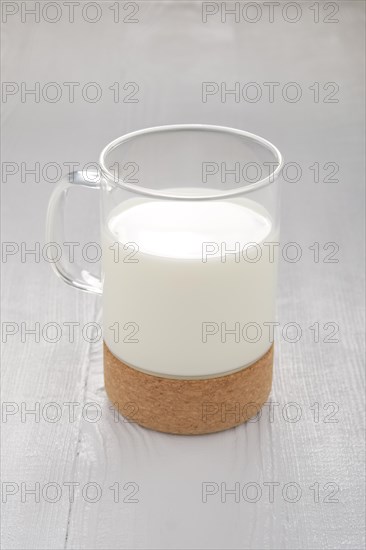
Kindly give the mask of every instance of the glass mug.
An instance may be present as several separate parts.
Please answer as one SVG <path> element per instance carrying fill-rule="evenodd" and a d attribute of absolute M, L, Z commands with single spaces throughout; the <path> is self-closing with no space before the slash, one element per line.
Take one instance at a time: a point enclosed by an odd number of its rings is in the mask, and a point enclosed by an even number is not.
<path fill-rule="evenodd" d="M 273 323 L 275 319 L 275 295 L 277 264 L 276 248 L 279 238 L 279 178 L 283 164 L 280 152 L 267 140 L 247 132 L 225 127 L 189 124 L 157 127 L 134 132 L 112 141 L 101 153 L 99 177 L 87 177 L 78 172 L 64 179 L 53 192 L 48 209 L 47 241 L 59 243 L 65 241 L 63 223 L 65 199 L 70 188 L 76 185 L 101 189 L 102 280 L 85 270 L 56 257 L 53 267 L 63 280 L 81 290 L 102 294 L 105 385 L 108 395 L 122 414 L 142 425 L 160 431 L 189 434 L 214 432 L 240 424 L 255 414 L 267 398 L 271 387 L 273 355 Z"/>

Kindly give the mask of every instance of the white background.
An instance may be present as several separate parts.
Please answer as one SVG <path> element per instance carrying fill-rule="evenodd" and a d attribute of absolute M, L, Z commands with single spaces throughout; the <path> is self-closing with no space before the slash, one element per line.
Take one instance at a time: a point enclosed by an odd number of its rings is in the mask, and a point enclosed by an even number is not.
<path fill-rule="evenodd" d="M 29 335 L 22 339 L 20 323 L 29 329 L 36 324 L 78 322 L 80 327 L 91 321 L 101 322 L 100 298 L 73 290 L 54 276 L 48 262 L 16 254 L 3 263 L 3 323 L 16 323 L 20 330 L 3 345 L 3 399 L 7 413 L 2 420 L 2 482 L 7 484 L 2 500 L 4 549 L 230 548 L 275 549 L 358 549 L 364 546 L 363 344 L 364 112 L 364 4 L 360 1 L 322 3 L 298 2 L 302 15 L 296 23 L 289 23 L 297 8 L 275 7 L 274 22 L 269 23 L 269 8 L 260 2 L 261 14 L 256 24 L 230 16 L 222 23 L 220 11 L 203 24 L 201 2 L 137 2 L 136 23 L 123 21 L 135 8 L 121 2 L 119 22 L 113 22 L 112 2 L 99 2 L 101 19 L 93 24 L 82 18 L 83 2 L 75 8 L 75 21 L 70 24 L 67 6 L 58 1 L 61 17 L 55 24 L 45 20 L 56 17 L 52 5 L 38 23 L 29 15 L 22 23 L 22 2 L 9 2 L 20 10 L 3 22 L 3 81 L 30 87 L 55 82 L 61 86 L 63 96 L 55 103 L 19 93 L 3 97 L 3 129 L 2 168 L 3 240 L 32 248 L 38 242 L 43 244 L 46 207 L 54 185 L 47 176 L 22 175 L 21 168 L 57 162 L 66 174 L 65 163 L 76 162 L 79 168 L 96 159 L 103 146 L 121 134 L 149 126 L 173 123 L 207 123 L 236 127 L 262 135 L 278 146 L 287 161 L 301 165 L 301 179 L 282 183 L 282 242 L 297 241 L 303 253 L 298 263 L 281 262 L 277 309 L 281 329 L 277 332 L 274 383 L 271 395 L 273 418 L 265 406 L 261 418 L 230 431 L 202 437 L 182 437 L 153 433 L 114 416 L 103 387 L 101 343 L 86 342 L 78 328 L 74 344 L 69 342 L 66 330 L 57 344 Z M 97 235 L 99 221 L 95 197 L 84 191 L 69 225 L 69 240 L 77 241 Z M 242 98 L 237 104 L 231 94 L 222 102 L 218 93 L 202 103 L 202 81 L 228 84 L 256 82 L 263 95 L 256 103 Z M 123 84 L 138 83 L 137 103 L 114 102 L 110 86 L 118 82 L 124 99 Z M 93 104 L 82 97 L 81 90 L 89 82 L 99 83 L 102 98 Z M 298 343 L 287 342 L 281 327 L 295 321 L 303 330 Z M 295 81 L 303 93 L 296 103 L 282 97 L 283 85 Z M 211 482 L 219 491 L 202 502 L 202 483 Z M 53 492 L 41 494 L 48 482 L 62 489 L 59 501 L 52 503 Z M 339 245 L 335 263 L 324 262 L 331 249 L 322 249 L 329 242 Z M 74 103 L 69 103 L 65 82 L 79 82 Z M 323 328 L 327 322 L 339 325 L 336 343 L 325 342 L 332 330 Z M 52 401 L 63 411 L 59 421 L 49 422 L 54 410 L 42 408 Z M 337 84 L 336 102 L 325 102 L 329 81 Z M 92 504 L 93 491 L 84 496 L 90 482 L 98 484 L 102 497 Z M 229 493 L 225 503 L 221 483 L 229 490 L 239 483 L 240 501 Z M 278 82 L 273 103 L 268 100 L 267 82 Z M 23 491 L 38 485 L 41 490 L 39 502 Z M 133 489 L 125 483 L 138 484 L 137 502 L 126 502 Z M 96 408 L 81 409 L 90 402 L 98 404 L 101 420 L 92 422 Z M 21 415 L 21 410 L 36 408 L 39 402 L 41 416 Z M 326 163 L 337 163 L 339 170 L 330 182 L 325 179 L 332 171 Z M 76 419 L 72 422 L 65 402 L 75 402 Z M 311 247 L 316 241 L 320 247 L 320 262 L 315 262 Z M 77 482 L 73 503 L 65 483 Z M 111 486 L 120 483 L 119 502 L 114 502 Z M 312 165 L 320 163 L 320 181 L 315 183 Z M 20 171 L 6 177 L 9 163 L 16 163 Z M 320 323 L 319 342 L 314 341 L 313 323 Z M 320 100 L 315 102 L 312 87 L 319 82 Z M 270 500 L 268 483 L 278 483 Z M 92 6 L 85 16 L 92 20 L 96 13 Z M 298 502 L 289 502 L 298 486 Z M 248 502 L 259 488 L 258 502 Z M 245 499 L 245 483 L 253 484 Z M 254 17 L 254 12 L 245 12 L 246 19 Z M 319 23 L 313 21 L 319 6 Z"/>

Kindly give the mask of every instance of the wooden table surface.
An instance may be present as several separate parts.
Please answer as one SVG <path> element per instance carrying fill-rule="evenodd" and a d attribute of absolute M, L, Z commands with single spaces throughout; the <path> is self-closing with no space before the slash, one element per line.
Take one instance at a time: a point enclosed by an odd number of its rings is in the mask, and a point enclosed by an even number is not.
<path fill-rule="evenodd" d="M 9 3 L 20 9 L 3 24 L 4 81 L 14 84 L 3 102 L 3 240 L 6 244 L 3 256 L 2 486 L 2 541 L 4 549 L 234 549 L 360 549 L 364 547 L 364 253 L 363 72 L 364 4 L 360 1 L 320 3 L 299 2 L 301 18 L 289 24 L 279 6 L 272 24 L 261 2 L 262 16 L 255 24 L 245 20 L 221 22 L 220 4 L 213 3 L 215 13 L 203 24 L 201 2 L 160 2 L 122 3 L 119 23 L 114 22 L 116 3 L 100 2 L 101 19 L 93 24 L 81 18 L 81 6 L 75 8 L 75 23 L 68 23 L 65 3 L 59 3 L 61 19 L 51 24 L 52 10 L 37 23 L 29 16 L 22 23 L 21 2 Z M 297 182 L 289 164 L 286 181 L 282 182 L 282 243 L 296 242 L 302 253 L 298 262 L 281 261 L 277 305 L 278 330 L 276 334 L 274 382 L 270 400 L 258 418 L 235 429 L 207 436 L 181 437 L 147 431 L 115 414 L 104 393 L 102 363 L 102 343 L 97 331 L 93 342 L 84 325 L 101 322 L 101 298 L 79 292 L 57 280 L 42 253 L 47 202 L 55 185 L 46 163 L 57 163 L 64 174 L 70 161 L 82 166 L 97 159 L 99 151 L 110 140 L 133 129 L 179 122 L 200 122 L 237 127 L 263 135 L 278 146 L 294 170 L 302 169 Z M 76 242 L 98 233 L 97 197 L 75 192 L 74 212 L 70 206 L 67 238 Z M 202 103 L 202 82 L 227 83 L 227 88 L 255 81 L 263 96 L 257 102 L 212 96 Z M 138 83 L 137 103 L 115 102 L 111 88 L 118 81 L 121 93 L 127 82 Z M 89 82 L 97 82 L 104 93 L 98 102 L 85 101 L 79 91 Z M 56 102 L 45 101 L 42 89 L 49 82 L 59 83 L 63 96 Z M 291 81 L 303 92 L 297 103 L 284 99 L 281 91 Z M 30 88 L 40 82 L 40 102 L 20 93 L 24 82 Z M 79 82 L 74 103 L 67 100 L 65 82 Z M 266 82 L 277 82 L 275 99 L 270 102 Z M 136 24 L 121 20 L 137 9 Z M 40 178 L 26 171 L 39 162 Z M 24 253 L 30 249 L 39 246 L 40 256 Z M 69 323 L 75 323 L 74 339 L 70 338 Z M 293 330 L 302 329 L 296 343 Z"/>

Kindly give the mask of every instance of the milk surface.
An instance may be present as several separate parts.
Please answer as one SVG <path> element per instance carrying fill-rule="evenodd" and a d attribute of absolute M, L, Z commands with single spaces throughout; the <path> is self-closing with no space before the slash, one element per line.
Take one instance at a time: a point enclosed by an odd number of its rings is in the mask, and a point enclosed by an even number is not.
<path fill-rule="evenodd" d="M 162 200 L 140 197 L 125 201 L 111 212 L 102 231 L 104 284 L 103 289 L 104 340 L 113 354 L 127 364 L 144 371 L 165 376 L 194 377 L 216 376 L 248 366 L 264 354 L 271 345 L 269 328 L 262 323 L 273 323 L 276 274 L 276 264 L 264 242 L 278 242 L 278 234 L 267 211 L 260 205 L 248 199 L 238 198 L 228 200 L 192 201 Z M 247 261 L 255 258 L 261 252 L 261 258 L 256 261 Z M 249 243 L 257 243 L 256 247 L 250 247 Z"/>

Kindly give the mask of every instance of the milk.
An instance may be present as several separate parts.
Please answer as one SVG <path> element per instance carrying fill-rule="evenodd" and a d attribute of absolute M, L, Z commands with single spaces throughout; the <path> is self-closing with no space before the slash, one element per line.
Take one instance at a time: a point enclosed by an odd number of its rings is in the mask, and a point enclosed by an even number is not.
<path fill-rule="evenodd" d="M 252 364 L 270 348 L 272 342 L 269 324 L 274 321 L 274 303 L 276 276 L 276 263 L 264 243 L 278 241 L 278 234 L 267 211 L 255 202 L 244 198 L 204 201 L 159 200 L 146 197 L 138 197 L 126 201 L 111 211 L 103 230 L 103 260 L 104 282 L 103 291 L 104 339 L 111 352 L 124 363 L 148 373 L 176 377 L 208 377 L 226 374 Z M 247 243 L 258 243 L 250 248 Z M 261 259 L 253 261 L 259 253 Z"/>

